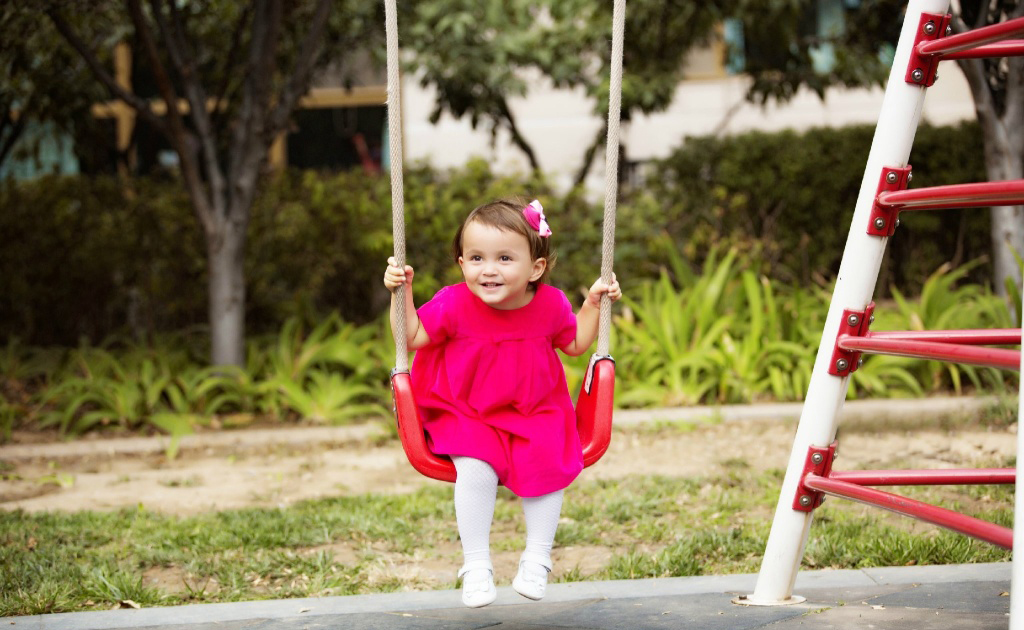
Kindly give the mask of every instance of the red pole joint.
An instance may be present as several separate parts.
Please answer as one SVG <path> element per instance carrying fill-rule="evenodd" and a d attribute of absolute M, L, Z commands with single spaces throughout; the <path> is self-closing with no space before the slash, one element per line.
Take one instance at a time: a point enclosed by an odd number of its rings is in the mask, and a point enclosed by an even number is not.
<path fill-rule="evenodd" d="M 836 376 L 847 376 L 853 372 L 859 367 L 861 360 L 861 352 L 857 350 L 848 350 L 841 347 L 840 340 L 846 336 L 861 337 L 866 336 L 873 318 L 874 302 L 870 302 L 863 311 L 844 310 L 834 346 L 833 354 L 828 369 L 829 373 Z"/>
<path fill-rule="evenodd" d="M 823 503 L 824 493 L 810 488 L 804 483 L 807 476 L 812 474 L 821 477 L 829 477 L 837 446 L 837 442 L 833 442 L 829 447 L 822 447 L 810 446 L 808 452 L 803 471 L 800 476 L 800 480 L 793 503 L 793 510 L 805 512 L 810 512 Z"/>
<path fill-rule="evenodd" d="M 908 165 L 904 167 L 883 167 L 873 205 L 866 234 L 877 236 L 893 236 L 897 224 L 900 208 L 889 204 L 883 204 L 878 200 L 886 193 L 906 190 L 912 177 L 911 173 L 912 167 Z"/>
<path fill-rule="evenodd" d="M 937 67 L 941 57 L 935 54 L 927 55 L 920 52 L 921 44 L 937 40 L 945 36 L 951 19 L 950 15 L 922 13 L 917 33 L 908 64 L 905 80 L 908 83 L 925 87 L 929 87 L 933 85 L 937 77 Z"/>

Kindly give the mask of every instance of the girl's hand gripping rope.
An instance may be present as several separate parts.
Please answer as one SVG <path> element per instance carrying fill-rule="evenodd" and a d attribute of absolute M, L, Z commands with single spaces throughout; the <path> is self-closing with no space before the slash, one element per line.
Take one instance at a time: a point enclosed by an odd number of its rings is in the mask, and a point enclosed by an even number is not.
<path fill-rule="evenodd" d="M 618 301 L 622 295 L 619 284 L 613 274 L 611 284 L 607 284 L 599 277 L 589 290 L 587 300 L 590 305 L 596 308 L 600 308 L 601 300 L 602 295 L 607 294 L 609 298 L 612 302 Z"/>
<path fill-rule="evenodd" d="M 407 288 L 411 288 L 414 274 L 413 268 L 409 265 L 405 265 L 404 269 L 398 266 L 394 257 L 389 257 L 388 262 L 388 266 L 384 278 L 384 284 L 389 291 L 393 292 L 404 283 Z"/>

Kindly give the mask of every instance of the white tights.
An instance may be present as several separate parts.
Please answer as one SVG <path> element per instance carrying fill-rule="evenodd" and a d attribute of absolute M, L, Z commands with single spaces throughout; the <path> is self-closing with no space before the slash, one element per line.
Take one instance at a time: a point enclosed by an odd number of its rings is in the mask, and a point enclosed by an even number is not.
<path fill-rule="evenodd" d="M 455 484 L 454 499 L 459 532 L 463 547 L 465 564 L 490 563 L 489 535 L 495 507 L 498 478 L 492 467 L 482 460 L 461 456 L 452 456 L 458 475 Z M 525 556 L 550 570 L 552 566 L 550 556 L 563 501 L 563 489 L 538 497 L 526 497 L 522 499 L 527 532 Z"/>

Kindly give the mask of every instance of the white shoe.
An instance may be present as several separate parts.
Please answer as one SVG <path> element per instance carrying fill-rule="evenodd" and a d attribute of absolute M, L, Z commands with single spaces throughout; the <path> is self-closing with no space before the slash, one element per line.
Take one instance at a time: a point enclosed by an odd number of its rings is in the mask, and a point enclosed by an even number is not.
<path fill-rule="evenodd" d="M 520 562 L 518 572 L 512 584 L 514 589 L 521 595 L 532 600 L 541 600 L 545 594 L 549 568 L 537 562 L 523 558 Z"/>
<path fill-rule="evenodd" d="M 498 598 L 493 578 L 493 570 L 489 563 L 474 563 L 465 565 L 457 574 L 463 578 L 462 595 L 462 600 L 465 606 L 472 608 L 479 608 L 493 603 Z"/>

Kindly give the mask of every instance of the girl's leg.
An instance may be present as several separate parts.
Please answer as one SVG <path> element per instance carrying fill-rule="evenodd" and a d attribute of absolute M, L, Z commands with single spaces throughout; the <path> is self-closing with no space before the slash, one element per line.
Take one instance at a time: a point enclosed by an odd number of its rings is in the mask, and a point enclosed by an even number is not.
<path fill-rule="evenodd" d="M 496 592 L 493 581 L 493 567 L 491 563 L 489 545 L 489 535 L 495 507 L 498 478 L 492 467 L 483 460 L 455 455 L 452 459 L 457 471 L 457 479 L 455 483 L 454 498 L 457 521 L 464 554 L 464 564 L 458 575 L 463 578 L 463 602 L 470 607 L 484 606 L 494 601 Z"/>
<path fill-rule="evenodd" d="M 521 594 L 532 599 L 542 599 L 546 588 L 547 574 L 552 569 L 551 552 L 563 501 L 564 490 L 560 490 L 543 496 L 522 498 L 527 531 L 526 549 L 521 558 L 519 571 L 513 583 L 514 588 Z"/>

